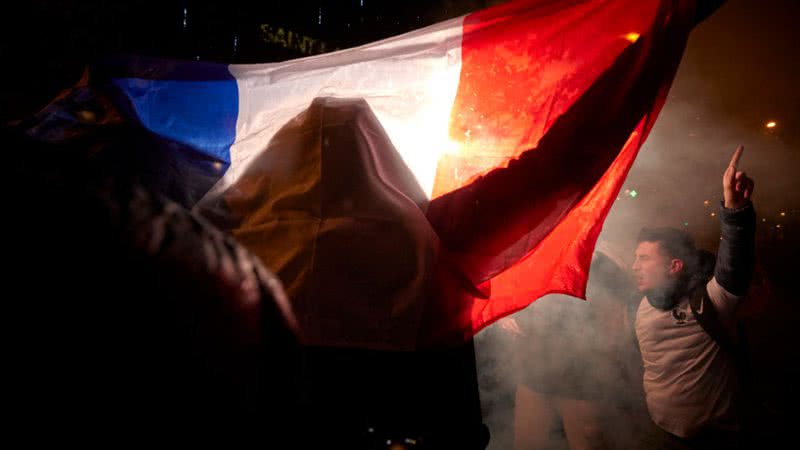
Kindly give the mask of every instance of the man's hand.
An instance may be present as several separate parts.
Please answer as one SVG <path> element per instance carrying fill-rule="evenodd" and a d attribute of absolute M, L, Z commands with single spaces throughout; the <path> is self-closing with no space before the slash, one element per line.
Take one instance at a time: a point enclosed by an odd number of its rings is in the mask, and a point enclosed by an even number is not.
<path fill-rule="evenodd" d="M 723 175 L 723 183 L 724 207 L 728 209 L 738 209 L 745 205 L 752 195 L 754 188 L 754 181 L 750 178 L 742 171 L 738 171 L 737 167 L 743 151 L 743 146 L 739 145 L 734 153 L 728 166 Z"/>

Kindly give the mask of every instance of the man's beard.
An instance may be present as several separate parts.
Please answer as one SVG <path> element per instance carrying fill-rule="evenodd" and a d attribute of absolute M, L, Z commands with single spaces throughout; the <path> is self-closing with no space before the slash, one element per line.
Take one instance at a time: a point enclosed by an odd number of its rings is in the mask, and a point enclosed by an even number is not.
<path fill-rule="evenodd" d="M 688 281 L 684 276 L 679 278 L 669 280 L 661 286 L 657 288 L 646 290 L 644 293 L 648 301 L 654 308 L 665 311 L 674 308 L 686 293 Z"/>

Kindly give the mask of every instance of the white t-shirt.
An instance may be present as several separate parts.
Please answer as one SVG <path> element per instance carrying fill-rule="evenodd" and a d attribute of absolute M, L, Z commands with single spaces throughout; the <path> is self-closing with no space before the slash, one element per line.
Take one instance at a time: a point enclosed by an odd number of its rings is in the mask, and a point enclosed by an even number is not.
<path fill-rule="evenodd" d="M 737 380 L 735 364 L 731 356 L 714 341 L 694 318 L 690 308 L 688 298 L 684 298 L 671 310 L 663 311 L 653 307 L 644 297 L 639 305 L 635 327 L 644 366 L 643 385 L 650 414 L 654 422 L 664 430 L 681 437 L 690 437 L 706 424 L 725 429 L 733 429 L 737 427 L 734 408 L 734 397 L 737 387 Z M 709 296 L 722 323 L 731 330 L 734 326 L 734 313 L 741 298 L 728 292 L 713 279 L 707 285 Z"/>

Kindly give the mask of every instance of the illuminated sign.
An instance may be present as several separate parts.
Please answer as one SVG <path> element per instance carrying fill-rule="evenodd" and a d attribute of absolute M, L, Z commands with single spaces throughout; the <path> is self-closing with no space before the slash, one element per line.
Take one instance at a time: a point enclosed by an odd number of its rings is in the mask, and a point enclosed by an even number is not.
<path fill-rule="evenodd" d="M 276 45 L 294 51 L 303 55 L 312 55 L 324 53 L 327 51 L 338 50 L 338 48 L 333 48 L 328 44 L 321 40 L 304 35 L 297 32 L 268 24 L 261 24 L 260 27 L 263 41 L 269 44 Z"/>

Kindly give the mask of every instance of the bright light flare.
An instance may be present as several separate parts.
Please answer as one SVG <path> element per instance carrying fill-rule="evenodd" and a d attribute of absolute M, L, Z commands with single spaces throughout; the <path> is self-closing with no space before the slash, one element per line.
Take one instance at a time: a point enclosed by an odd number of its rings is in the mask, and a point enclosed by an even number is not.
<path fill-rule="evenodd" d="M 639 39 L 640 35 L 639 33 L 631 32 L 624 35 L 624 38 L 629 41 L 629 42 L 634 43 Z"/>
<path fill-rule="evenodd" d="M 457 92 L 457 84 L 451 81 L 458 78 L 449 71 L 458 70 L 458 66 L 451 66 L 446 72 L 433 72 L 426 77 L 421 74 L 414 74 L 418 78 L 411 89 L 401 94 L 407 101 L 398 108 L 396 104 L 379 95 L 368 97 L 367 101 L 381 123 L 406 164 L 415 176 L 428 198 L 432 197 L 438 161 L 445 155 L 458 155 L 461 151 L 461 144 L 450 138 L 449 131 L 449 123 L 452 106 Z M 466 139 L 471 138 L 467 133 Z"/>
<path fill-rule="evenodd" d="M 774 121 L 770 121 L 765 124 L 766 128 L 775 128 L 777 125 L 778 124 Z"/>

